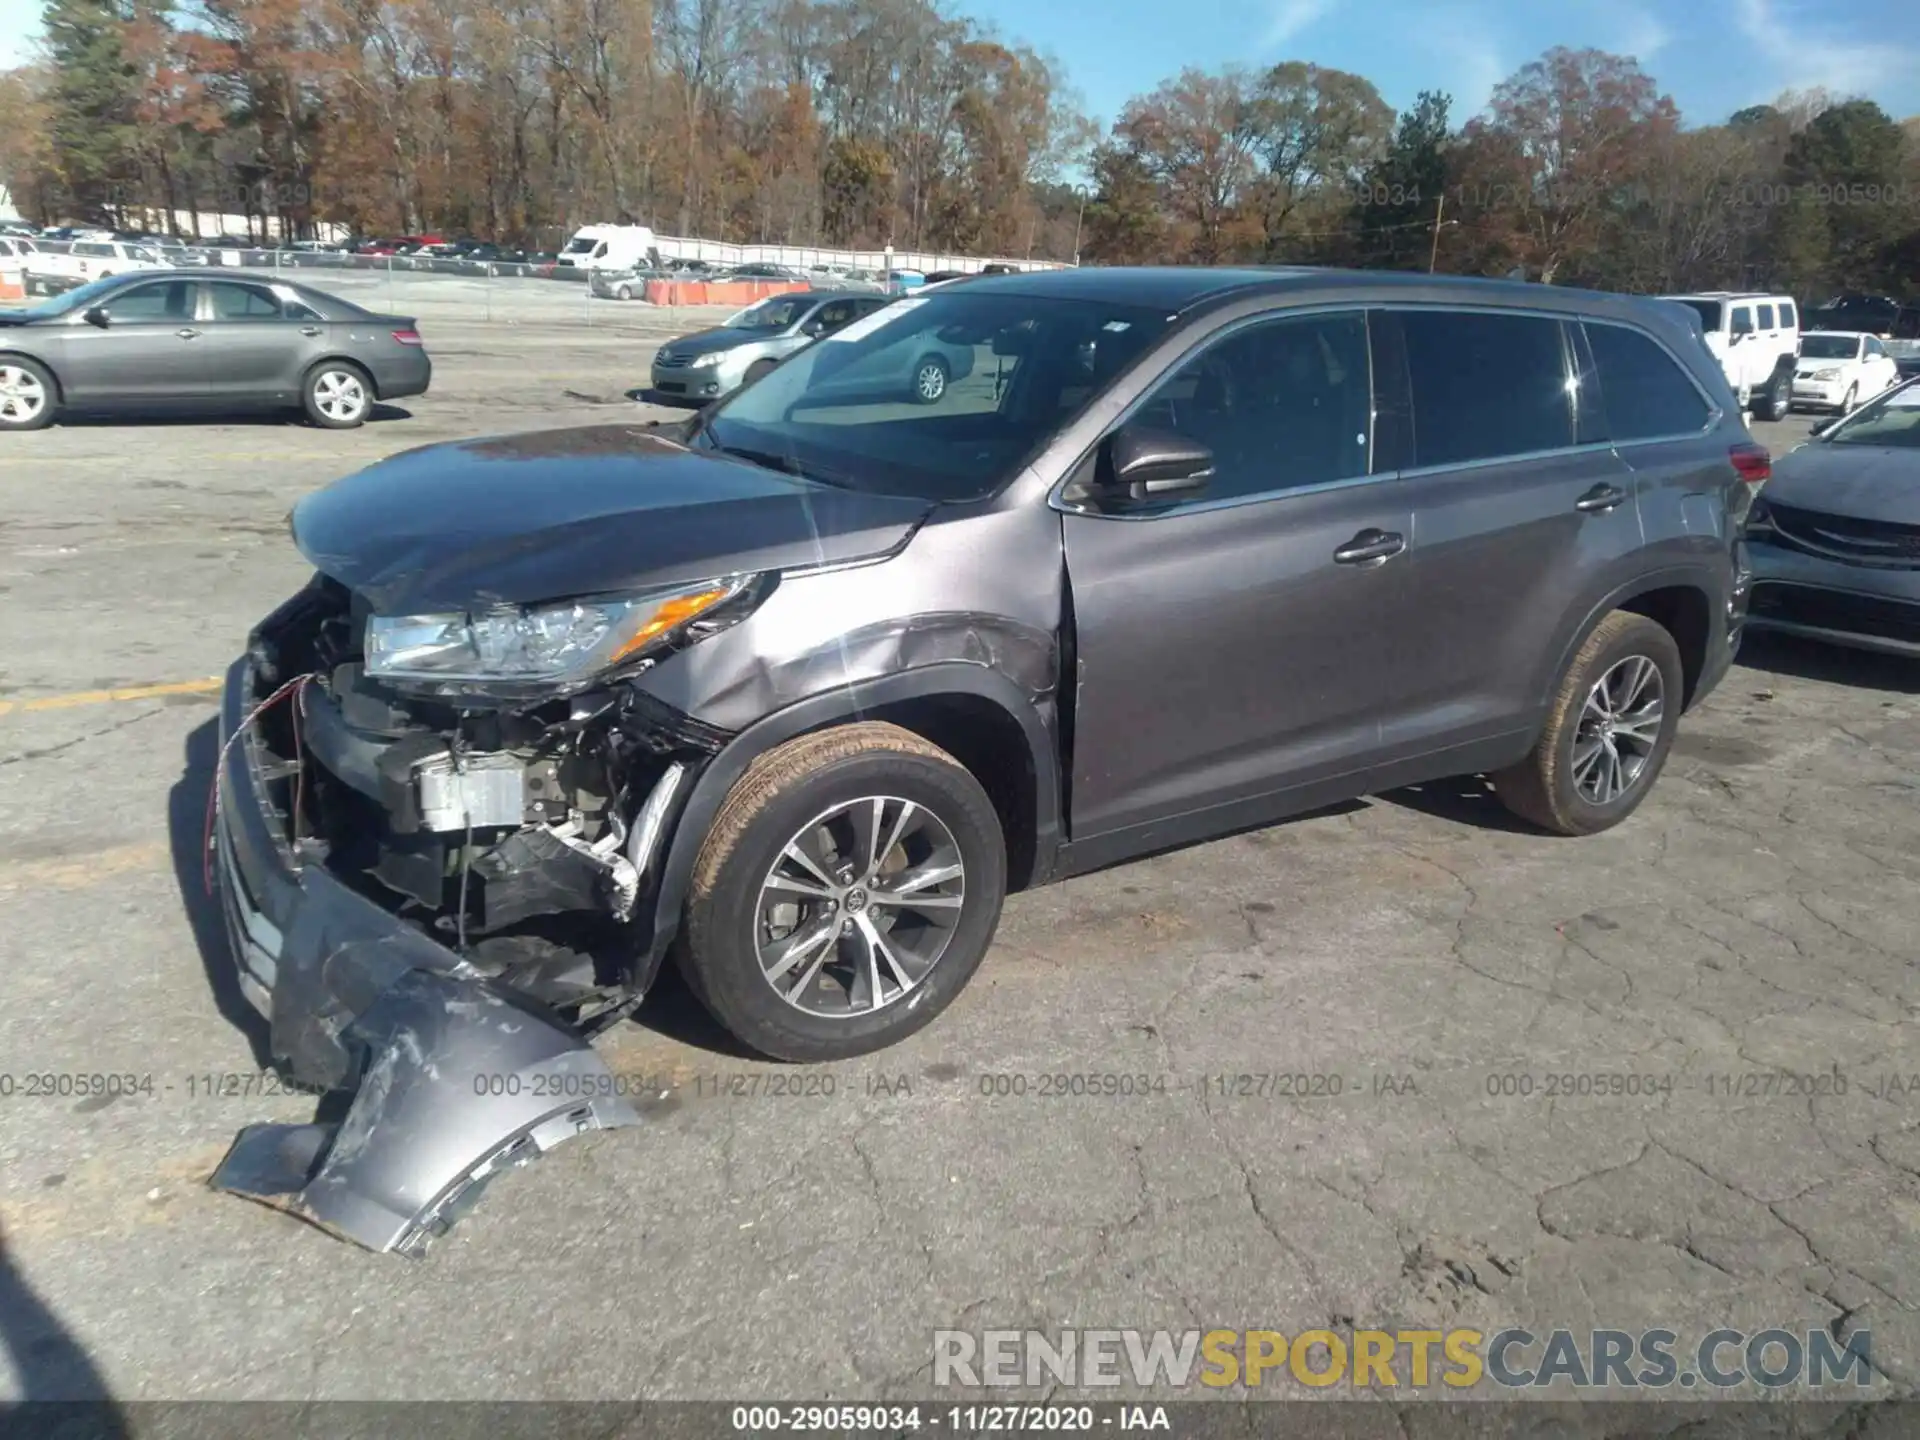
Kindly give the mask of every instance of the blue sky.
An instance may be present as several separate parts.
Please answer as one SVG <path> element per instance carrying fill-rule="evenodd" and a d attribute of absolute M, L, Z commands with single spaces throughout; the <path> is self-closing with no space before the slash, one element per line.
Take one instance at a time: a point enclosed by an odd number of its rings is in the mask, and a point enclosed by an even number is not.
<path fill-rule="evenodd" d="M 990 22 L 1004 35 L 1056 55 L 1096 116 L 1109 123 L 1125 101 L 1188 65 L 1267 64 L 1283 59 L 1303 59 L 1364 74 L 1375 81 L 1390 104 L 1403 107 L 1423 87 L 1443 88 L 1454 94 L 1456 122 L 1483 105 L 1496 81 L 1557 43 L 1632 53 L 1676 99 L 1691 123 L 1709 123 L 1788 88 L 1820 87 L 1871 96 L 1898 118 L 1920 113 L 1920 4 L 1913 0 L 1534 0 L 1177 0 L 949 0 L 952 8 Z M 0 0 L 0 65 L 20 59 L 37 24 L 41 0 Z"/>

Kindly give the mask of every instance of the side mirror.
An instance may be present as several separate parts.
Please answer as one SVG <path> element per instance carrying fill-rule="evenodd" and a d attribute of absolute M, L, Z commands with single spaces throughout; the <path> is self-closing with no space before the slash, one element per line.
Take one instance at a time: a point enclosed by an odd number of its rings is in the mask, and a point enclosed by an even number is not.
<path fill-rule="evenodd" d="M 824 321 L 816 317 L 807 321 L 801 326 L 800 333 L 809 338 L 817 338 L 826 333 L 827 327 Z"/>
<path fill-rule="evenodd" d="M 1811 427 L 1810 434 L 1815 437 L 1821 437 L 1834 428 L 1838 421 L 1838 417 L 1828 417 L 1817 422 Z"/>
<path fill-rule="evenodd" d="M 1180 433 L 1130 425 L 1109 437 L 1097 491 L 1105 501 L 1127 504 L 1147 504 L 1173 495 L 1203 491 L 1214 472 L 1214 455 L 1209 447 Z"/>
<path fill-rule="evenodd" d="M 85 311 L 82 318 L 88 323 L 103 329 L 108 328 L 110 324 L 110 318 L 105 308 L 101 306 L 93 306 Z"/>

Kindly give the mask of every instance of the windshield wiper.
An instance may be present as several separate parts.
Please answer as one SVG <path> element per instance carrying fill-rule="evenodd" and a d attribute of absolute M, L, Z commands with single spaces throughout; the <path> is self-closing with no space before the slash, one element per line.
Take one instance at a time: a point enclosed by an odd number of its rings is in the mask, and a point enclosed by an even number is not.
<path fill-rule="evenodd" d="M 713 439 L 710 430 L 706 435 L 715 450 L 770 470 L 836 488 L 851 488 L 842 481 L 803 466 L 793 457 L 780 453 L 721 443 Z"/>

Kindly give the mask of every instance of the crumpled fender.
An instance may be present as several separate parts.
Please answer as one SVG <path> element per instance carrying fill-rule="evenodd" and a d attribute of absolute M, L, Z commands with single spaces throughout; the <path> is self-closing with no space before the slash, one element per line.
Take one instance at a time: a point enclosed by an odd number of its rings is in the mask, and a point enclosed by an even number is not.
<path fill-rule="evenodd" d="M 574 1134 L 639 1123 L 603 1062 L 585 1041 L 510 992 L 482 980 L 412 969 L 398 978 L 342 1035 L 366 1060 L 346 1117 L 336 1123 L 252 1125 L 241 1131 L 210 1182 L 213 1188 L 259 1200 L 375 1251 L 418 1257 L 474 1202 L 494 1175 L 532 1160 Z"/>

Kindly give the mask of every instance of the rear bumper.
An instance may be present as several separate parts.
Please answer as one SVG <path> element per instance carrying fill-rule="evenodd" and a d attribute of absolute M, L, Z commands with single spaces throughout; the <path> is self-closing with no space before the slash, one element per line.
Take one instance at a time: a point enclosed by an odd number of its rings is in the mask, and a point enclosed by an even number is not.
<path fill-rule="evenodd" d="M 354 1094 L 343 1120 L 330 1124 L 251 1126 L 241 1132 L 211 1183 L 284 1209 L 370 1249 L 417 1256 L 470 1204 L 489 1177 L 579 1132 L 638 1123 L 614 1079 L 586 1041 L 547 1010 L 495 984 L 451 951 L 293 853 L 254 744 L 240 726 L 256 701 L 249 661 L 242 659 L 229 670 L 222 707 L 219 800 L 212 857 L 242 990 L 270 1021 L 272 1052 L 299 1084 Z"/>
<path fill-rule="evenodd" d="M 370 367 L 379 400 L 391 400 L 426 393 L 430 386 L 432 375 L 431 361 L 424 347 L 394 347 L 408 352 L 397 356 L 384 356 L 371 363 Z"/>

